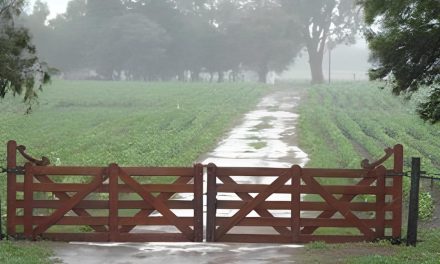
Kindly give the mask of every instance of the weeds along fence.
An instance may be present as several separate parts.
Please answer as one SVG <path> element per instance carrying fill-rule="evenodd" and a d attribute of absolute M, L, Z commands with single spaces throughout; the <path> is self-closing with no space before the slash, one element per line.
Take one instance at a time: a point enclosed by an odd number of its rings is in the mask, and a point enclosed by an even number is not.
<path fill-rule="evenodd" d="M 417 242 L 419 210 L 420 184 L 420 179 L 426 179 L 430 180 L 432 189 L 435 181 L 440 181 L 440 174 L 436 173 L 428 173 L 424 171 L 421 171 L 421 159 L 417 157 L 413 157 L 411 161 L 411 167 L 410 176 L 407 172 L 404 175 L 411 177 L 410 193 L 409 202 L 408 216 L 407 233 L 407 240 L 406 242 L 407 246 L 416 246 Z"/>
<path fill-rule="evenodd" d="M 38 160 L 27 154 L 24 146 L 17 146 L 16 141 L 9 141 L 8 146 L 7 185 L 7 235 L 12 238 L 64 240 L 69 241 L 119 241 L 142 242 L 155 241 L 232 242 L 305 243 L 312 241 L 338 242 L 369 241 L 386 238 L 400 240 L 402 221 L 402 199 L 403 149 L 401 145 L 386 149 L 384 156 L 376 162 L 362 161 L 362 169 L 329 169 L 305 168 L 295 165 L 290 168 L 220 167 L 213 164 L 206 165 L 196 164 L 192 167 L 124 167 L 114 164 L 104 167 L 78 167 L 50 166 L 47 157 Z M 17 151 L 28 161 L 23 166 L 17 166 Z M 393 167 L 388 169 L 381 164 L 393 156 L 394 160 Z M 203 182 L 205 176 L 207 181 L 206 187 Z M 206 230 L 202 225 L 206 219 Z"/>

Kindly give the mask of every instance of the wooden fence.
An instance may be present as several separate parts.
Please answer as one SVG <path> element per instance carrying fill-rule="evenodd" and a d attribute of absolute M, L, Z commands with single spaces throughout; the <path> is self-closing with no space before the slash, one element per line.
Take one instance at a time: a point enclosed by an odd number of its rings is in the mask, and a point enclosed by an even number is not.
<path fill-rule="evenodd" d="M 203 166 L 197 163 L 193 168 L 138 168 L 134 167 L 122 168 L 115 164 L 111 164 L 107 167 L 73 167 L 39 166 L 34 162 L 26 162 L 22 177 L 16 175 L 18 171 L 8 170 L 8 203 L 7 230 L 9 236 L 21 236 L 28 239 L 42 238 L 46 239 L 71 241 L 203 241 L 202 187 L 203 175 Z M 15 156 L 16 142 L 10 142 L 8 146 L 8 168 L 15 168 Z M 161 232 L 160 226 L 172 227 L 176 232 Z M 190 196 L 189 200 L 178 199 L 183 195 Z M 179 216 L 175 211 L 188 211 Z M 66 232 L 65 230 L 79 230 L 83 232 Z M 172 183 L 156 183 L 168 181 L 172 179 Z M 148 226 L 156 226 L 150 230 Z"/>
<path fill-rule="evenodd" d="M 196 164 L 191 168 L 121 167 L 114 163 L 106 167 L 76 167 L 50 166 L 47 157 L 37 160 L 26 154 L 24 146 L 17 146 L 16 141 L 9 141 L 7 161 L 7 232 L 9 236 L 34 240 L 39 238 L 68 241 L 126 241 L 135 242 L 158 241 L 185 241 L 200 242 L 204 240 L 203 221 L 206 217 L 206 242 L 245 242 L 304 243 L 312 241 L 343 242 L 373 240 L 386 237 L 397 239 L 401 237 L 403 148 L 399 145 L 387 150 L 385 156 L 376 162 L 363 161 L 361 169 L 324 169 L 302 168 L 296 165 L 289 168 L 252 168 L 218 167 L 214 164 L 207 165 L 207 187 L 206 216 L 203 212 L 203 183 L 204 165 Z M 17 151 L 29 161 L 23 167 L 17 166 Z M 394 163 L 393 169 L 387 169 L 381 164 L 393 155 Z"/>

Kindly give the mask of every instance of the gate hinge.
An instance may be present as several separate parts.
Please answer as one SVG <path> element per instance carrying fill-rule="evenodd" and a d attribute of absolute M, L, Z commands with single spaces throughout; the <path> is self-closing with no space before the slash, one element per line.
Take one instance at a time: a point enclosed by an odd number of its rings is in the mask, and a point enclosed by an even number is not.
<path fill-rule="evenodd" d="M 16 167 L 10 168 L 6 168 L 6 173 L 20 174 L 24 174 L 25 172 L 25 170 L 23 166 L 18 166 Z"/>

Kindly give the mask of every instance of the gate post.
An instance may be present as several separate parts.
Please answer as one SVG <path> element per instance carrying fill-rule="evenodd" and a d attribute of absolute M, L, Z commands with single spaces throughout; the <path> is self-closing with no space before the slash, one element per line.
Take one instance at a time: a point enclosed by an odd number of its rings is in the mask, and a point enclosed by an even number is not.
<path fill-rule="evenodd" d="M 385 236 L 385 224 L 386 216 L 385 218 L 386 211 L 385 213 L 386 183 L 386 170 L 384 166 L 380 166 L 373 171 L 376 180 L 376 209 L 375 213 L 376 223 L 375 228 L 376 236 L 379 240 Z"/>
<path fill-rule="evenodd" d="M 12 169 L 16 169 L 16 159 L 17 143 L 12 140 L 7 143 L 7 203 L 7 236 L 16 236 L 16 225 L 15 221 L 16 211 L 15 203 L 16 199 L 16 173 Z"/>
<path fill-rule="evenodd" d="M 403 185 L 402 187 L 403 170 L 403 146 L 399 144 L 394 146 L 394 165 L 393 172 L 397 175 L 402 175 L 402 176 L 398 176 L 391 178 L 393 179 L 392 194 L 393 199 L 392 212 L 393 216 L 392 225 L 392 238 L 396 240 L 400 241 L 401 237 L 402 217 L 402 201 L 403 203 L 402 195 L 402 191 Z"/>
<path fill-rule="evenodd" d="M 292 243 L 299 243 L 300 241 L 301 225 L 300 227 L 301 207 L 301 176 L 302 170 L 299 165 L 295 165 L 290 168 L 291 178 L 292 189 L 291 198 L 291 221 Z"/>
<path fill-rule="evenodd" d="M 24 212 L 23 216 L 24 222 L 23 224 L 24 228 L 24 235 L 26 239 L 35 239 L 35 237 L 33 233 L 33 208 L 32 204 L 33 200 L 33 191 L 32 187 L 34 175 L 33 174 L 33 169 L 32 171 L 33 164 L 29 162 L 25 164 L 24 187 Z"/>
<path fill-rule="evenodd" d="M 203 165 L 199 163 L 194 165 L 194 206 L 194 242 L 203 242 Z"/>
<path fill-rule="evenodd" d="M 420 158 L 412 157 L 411 176 L 411 184 L 410 191 L 409 210 L 408 218 L 407 235 L 407 241 L 406 246 L 416 246 L 417 240 L 417 226 L 418 222 L 419 204 L 419 194 L 420 172 Z"/>
<path fill-rule="evenodd" d="M 207 214 L 206 237 L 206 242 L 215 242 L 216 220 L 216 201 L 217 192 L 216 188 L 217 168 L 216 164 L 210 163 L 207 168 Z"/>
<path fill-rule="evenodd" d="M 118 187 L 119 171 L 120 169 L 118 165 L 113 163 L 108 166 L 107 173 L 108 178 L 109 176 L 109 230 L 108 239 L 111 243 L 119 240 L 119 236 L 118 213 L 118 208 L 119 192 Z"/>

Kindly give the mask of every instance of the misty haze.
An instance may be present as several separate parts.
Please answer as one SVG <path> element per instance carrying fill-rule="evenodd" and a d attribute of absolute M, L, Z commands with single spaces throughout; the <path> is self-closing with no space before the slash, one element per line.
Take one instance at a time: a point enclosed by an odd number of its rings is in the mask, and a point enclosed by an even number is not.
<path fill-rule="evenodd" d="M 0 140 L 4 146 L 0 154 L 0 239 L 7 238 L 11 241 L 0 241 L 0 263 L 259 263 L 438 263 L 440 240 L 440 76 L 440 2 L 436 0 L 383 1 L 377 0 L 4 0 L 0 0 Z M 20 238 L 34 242 L 21 243 Z"/>

